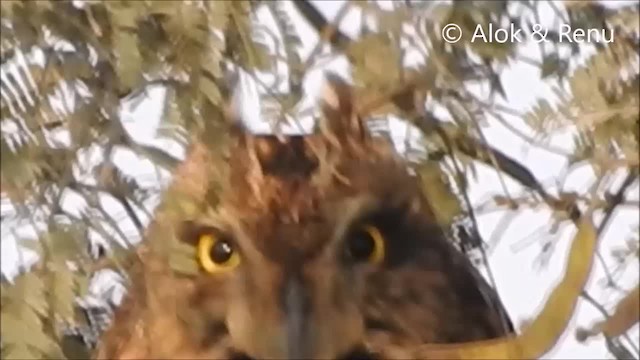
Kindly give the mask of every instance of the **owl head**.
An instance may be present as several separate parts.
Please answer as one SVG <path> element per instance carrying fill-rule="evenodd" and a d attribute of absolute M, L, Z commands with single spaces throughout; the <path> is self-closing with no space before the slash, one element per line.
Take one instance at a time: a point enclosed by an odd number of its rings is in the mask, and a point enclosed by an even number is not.
<path fill-rule="evenodd" d="M 368 340 L 381 333 L 411 343 L 464 341 L 500 335 L 501 324 L 487 299 L 482 282 L 466 259 L 448 243 L 416 181 L 389 141 L 372 135 L 356 112 L 352 88 L 342 78 L 329 74 L 321 101 L 323 115 L 317 134 L 284 137 L 252 135 L 238 127 L 230 152 L 228 178 L 217 206 L 200 219 L 185 224 L 181 240 L 196 246 L 201 273 L 190 304 L 210 327 L 219 328 L 221 336 L 227 336 L 234 352 L 253 358 L 345 358 L 366 353 Z M 230 111 L 232 123 L 241 123 L 235 111 Z"/>
<path fill-rule="evenodd" d="M 210 171 L 210 184 L 216 184 L 216 201 L 195 216 L 182 222 L 177 233 L 178 240 L 194 248 L 199 272 L 181 279 L 189 285 L 166 290 L 176 301 L 155 306 L 177 306 L 180 320 L 173 325 L 156 325 L 167 331 L 173 326 L 178 327 L 190 354 L 219 354 L 226 358 L 273 359 L 311 359 L 389 358 L 374 347 L 375 340 L 383 336 L 402 346 L 435 343 L 461 342 L 496 337 L 504 333 L 500 306 L 490 289 L 465 257 L 446 240 L 415 178 L 389 141 L 371 134 L 357 113 L 351 86 L 335 75 L 328 75 L 321 100 L 322 118 L 316 132 L 310 135 L 281 137 L 249 134 L 243 127 L 232 107 L 228 116 L 234 127 L 232 143 L 224 166 Z"/>

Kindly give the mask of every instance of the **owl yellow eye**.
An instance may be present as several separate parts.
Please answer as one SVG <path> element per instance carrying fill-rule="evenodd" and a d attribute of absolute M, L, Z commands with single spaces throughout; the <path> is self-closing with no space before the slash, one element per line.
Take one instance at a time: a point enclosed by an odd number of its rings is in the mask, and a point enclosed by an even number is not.
<path fill-rule="evenodd" d="M 355 261 L 366 261 L 373 264 L 378 264 L 384 259 L 385 253 L 385 249 L 384 238 L 381 232 L 374 226 L 366 225 L 353 234 L 349 239 L 349 243 L 347 245 L 347 253 L 350 258 Z"/>
<path fill-rule="evenodd" d="M 199 237 L 197 252 L 198 261 L 205 271 L 212 273 L 231 269 L 235 267 L 239 264 L 240 260 L 239 254 L 235 250 L 230 242 L 225 240 L 219 239 L 215 236 L 211 234 L 204 234 Z"/>

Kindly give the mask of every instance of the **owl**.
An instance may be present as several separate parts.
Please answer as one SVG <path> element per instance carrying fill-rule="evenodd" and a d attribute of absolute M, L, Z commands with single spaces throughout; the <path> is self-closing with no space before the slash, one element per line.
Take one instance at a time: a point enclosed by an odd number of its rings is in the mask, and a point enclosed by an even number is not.
<path fill-rule="evenodd" d="M 336 75 L 327 74 L 321 101 L 322 118 L 315 133 L 283 137 L 251 134 L 243 129 L 235 111 L 228 112 L 231 125 L 229 151 L 215 165 L 205 145 L 193 148 L 191 168 L 176 172 L 184 192 L 195 194 L 196 210 L 170 227 L 160 218 L 155 219 L 162 232 L 171 232 L 177 241 L 192 249 L 197 272 L 176 275 L 165 259 L 146 247 L 138 253 L 142 263 L 131 275 L 131 289 L 99 344 L 94 358 L 101 359 L 388 359 L 396 356 L 382 344 L 393 344 L 395 349 L 430 344 L 458 343 L 495 338 L 514 332 L 510 320 L 499 299 L 468 259 L 446 239 L 444 232 L 436 222 L 432 206 L 421 192 L 419 182 L 388 140 L 371 134 L 357 113 L 353 87 Z M 190 171 L 204 175 L 183 176 Z"/>

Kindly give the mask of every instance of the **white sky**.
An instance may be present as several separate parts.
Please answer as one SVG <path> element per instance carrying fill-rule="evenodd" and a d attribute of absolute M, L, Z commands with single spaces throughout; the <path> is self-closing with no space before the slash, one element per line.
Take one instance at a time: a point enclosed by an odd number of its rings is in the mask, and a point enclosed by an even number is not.
<path fill-rule="evenodd" d="M 567 252 L 574 230 L 572 225 L 564 225 L 555 236 L 549 233 L 551 212 L 545 209 L 522 210 L 515 214 L 504 211 L 492 211 L 478 215 L 480 234 L 488 242 L 496 230 L 501 229 L 497 245 L 491 250 L 489 261 L 499 292 L 506 307 L 517 326 L 523 321 L 534 318 L 543 305 L 547 295 L 563 274 Z M 493 120 L 483 131 L 489 143 L 527 166 L 544 185 L 553 186 L 562 178 L 567 163 L 565 159 L 541 148 L 532 146 Z M 537 69 L 522 62 L 515 62 L 501 77 L 509 101 L 499 100 L 503 104 L 523 112 L 529 109 L 541 98 L 553 99 L 549 84 L 541 81 Z M 588 303 L 580 301 L 570 329 L 554 350 L 545 357 L 551 359 L 611 358 L 604 346 L 603 339 L 599 337 L 584 344 L 577 343 L 573 335 L 576 325 L 587 326 L 602 316 Z M 149 95 L 133 112 L 123 109 L 126 129 L 139 141 L 160 145 L 182 158 L 183 152 L 175 145 L 157 139 L 155 131 L 159 120 L 160 106 L 164 93 L 163 89 L 153 89 Z M 638 224 L 638 210 L 627 207 L 618 210 L 601 241 L 603 253 L 611 269 L 615 268 L 614 259 L 609 255 L 612 249 L 623 244 L 629 231 Z M 480 164 L 477 177 L 471 184 L 470 197 L 473 204 L 484 202 L 492 195 L 504 194 L 496 171 Z M 144 181 L 157 182 L 155 169 L 149 163 L 126 151 L 117 151 L 116 162 L 127 173 Z M 9 228 L 2 226 L 2 273 L 14 274 L 20 257 L 32 260 L 33 256 L 23 251 L 19 256 Z M 343 57 L 307 74 L 304 85 L 313 99 L 321 84 L 322 70 L 330 69 L 345 76 L 349 75 L 346 61 Z M 620 296 L 603 287 L 601 280 L 604 276 L 602 267 L 596 261 L 588 290 L 597 299 L 602 300 L 610 310 Z M 582 192 L 591 185 L 594 178 L 587 166 L 572 170 L 564 183 L 564 190 L 575 189 Z M 317 42 L 317 37 L 306 24 L 298 19 L 296 26 L 303 32 L 302 51 L 303 60 Z M 343 1 L 313 1 L 330 20 L 334 17 Z M 348 34 L 356 34 L 361 17 L 353 11 L 342 22 L 341 29 Z M 619 283 L 628 289 L 638 282 L 637 260 L 620 279 Z M 249 93 L 246 108 L 255 111 L 246 113 L 253 128 L 261 130 L 268 129 L 265 125 L 260 126 L 256 106 L 249 105 L 254 101 Z M 544 240 L 551 240 L 554 247 L 553 252 L 545 266 L 540 266 L 540 254 Z M 510 125 L 531 136 L 536 135 L 518 117 L 503 115 Z M 571 149 L 570 132 L 555 136 L 550 143 L 557 147 Z M 64 207 L 76 213 L 83 206 L 77 195 L 69 194 Z M 400 142 L 406 133 L 404 124 L 394 122 L 392 129 L 395 139 Z M 514 195 L 522 191 L 522 186 L 503 176 L 510 194 Z M 114 213 L 123 214 L 122 209 L 111 199 L 103 198 L 106 208 Z M 537 45 L 524 48 L 524 53 L 533 58 L 539 58 Z M 639 192 L 637 184 L 628 194 L 629 198 L 638 199 Z M 638 325 L 630 333 L 631 339 L 638 339 Z M 131 224 L 123 224 L 124 228 L 135 237 Z M 7 201 L 2 201 L 2 212 L 9 211 Z M 486 89 L 475 88 L 473 93 L 486 94 Z M 549 19 L 550 7 L 541 19 Z M 19 233 L 29 234 L 31 230 L 19 229 Z M 511 221 L 504 223 L 505 216 L 512 216 Z M 620 179 L 611 188 L 617 189 Z M 272 26 L 269 21 L 265 18 L 265 25 Z"/>

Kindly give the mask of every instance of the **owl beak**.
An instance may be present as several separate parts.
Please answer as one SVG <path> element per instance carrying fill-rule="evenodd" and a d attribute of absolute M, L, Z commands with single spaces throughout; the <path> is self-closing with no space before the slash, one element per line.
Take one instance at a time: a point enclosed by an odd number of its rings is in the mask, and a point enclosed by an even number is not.
<path fill-rule="evenodd" d="M 300 281 L 296 279 L 289 281 L 285 289 L 284 304 L 287 338 L 286 350 L 288 359 L 299 359 L 310 358 L 312 354 L 312 346 L 310 330 L 309 311 L 310 310 L 308 298 Z"/>

